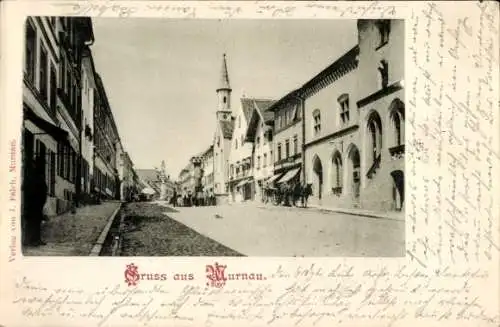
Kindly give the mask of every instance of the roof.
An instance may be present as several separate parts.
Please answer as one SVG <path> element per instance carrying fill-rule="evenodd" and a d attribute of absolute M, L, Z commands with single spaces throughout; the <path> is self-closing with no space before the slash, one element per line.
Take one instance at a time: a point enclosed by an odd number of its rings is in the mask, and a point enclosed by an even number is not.
<path fill-rule="evenodd" d="M 228 73 L 227 66 L 226 58 L 226 54 L 223 54 L 223 58 L 221 70 L 221 74 L 219 84 L 219 86 L 217 90 L 231 90 Z"/>
<path fill-rule="evenodd" d="M 267 110 L 277 101 L 273 100 L 267 100 L 255 99 L 254 102 L 255 108 L 263 119 L 265 123 L 269 123 L 273 121 L 274 119 L 274 112 Z"/>
<path fill-rule="evenodd" d="M 266 125 L 274 121 L 274 113 L 267 110 L 275 101 L 273 100 L 264 100 L 254 99 L 253 104 L 253 110 L 249 120 L 247 129 L 246 134 L 246 140 L 249 142 L 254 142 L 255 138 L 255 135 L 259 121 L 263 119 Z"/>
<path fill-rule="evenodd" d="M 249 121 L 254 110 L 256 106 L 263 112 L 267 110 L 267 109 L 276 101 L 268 99 L 248 98 L 241 98 L 241 100 L 242 110 L 245 116 L 247 122 L 250 122 Z"/>
<path fill-rule="evenodd" d="M 231 139 L 233 134 L 234 126 L 235 125 L 234 120 L 230 120 L 232 121 L 219 121 L 219 122 L 223 136 L 226 139 Z"/>

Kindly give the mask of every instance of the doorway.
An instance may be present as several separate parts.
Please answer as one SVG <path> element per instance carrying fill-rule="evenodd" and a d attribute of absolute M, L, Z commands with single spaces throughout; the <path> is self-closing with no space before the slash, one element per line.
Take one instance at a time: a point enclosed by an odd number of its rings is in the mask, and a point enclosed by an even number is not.
<path fill-rule="evenodd" d="M 318 193 L 318 199 L 322 200 L 323 180 L 323 170 L 321 161 L 318 156 L 317 157 L 316 155 L 313 163 L 314 179 L 314 188 L 317 189 Z"/>

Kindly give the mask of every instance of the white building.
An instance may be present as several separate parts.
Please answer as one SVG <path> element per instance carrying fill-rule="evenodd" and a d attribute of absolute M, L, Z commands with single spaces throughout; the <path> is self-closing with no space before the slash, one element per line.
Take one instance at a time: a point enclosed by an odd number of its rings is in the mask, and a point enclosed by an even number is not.
<path fill-rule="evenodd" d="M 265 202 L 269 195 L 265 190 L 267 180 L 274 175 L 273 154 L 273 148 L 272 144 L 273 138 L 274 112 L 266 110 L 275 102 L 268 100 L 253 100 L 253 109 L 246 133 L 246 142 L 252 145 L 252 160 L 253 164 L 252 175 L 253 176 L 252 187 L 255 191 L 255 201 Z"/>

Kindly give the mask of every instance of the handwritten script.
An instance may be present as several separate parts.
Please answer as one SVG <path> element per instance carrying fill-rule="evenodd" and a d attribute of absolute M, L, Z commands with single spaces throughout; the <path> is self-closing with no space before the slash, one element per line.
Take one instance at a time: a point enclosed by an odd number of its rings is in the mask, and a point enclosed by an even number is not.
<path fill-rule="evenodd" d="M 352 266 L 341 264 L 329 269 L 311 264 L 288 271 L 280 265 L 267 284 L 229 286 L 219 289 L 193 285 L 184 286 L 180 291 L 175 291 L 164 284 L 152 285 L 131 288 L 122 282 L 94 290 L 86 286 L 81 288 L 50 288 L 24 277 L 16 283 L 14 304 L 18 306 L 23 316 L 33 319 L 57 318 L 60 324 L 67 320 L 84 318 L 91 324 L 102 326 L 121 323 L 127 324 L 138 323 L 145 325 L 156 325 L 170 321 L 172 326 L 177 322 L 189 322 L 202 323 L 206 326 L 217 326 L 223 321 L 234 323 L 249 321 L 265 325 L 278 325 L 311 326 L 327 324 L 340 324 L 355 320 L 381 322 L 385 326 L 392 326 L 398 322 L 410 320 L 479 321 L 493 325 L 500 323 L 500 317 L 490 311 L 473 289 L 474 285 L 485 281 L 490 277 L 488 271 L 479 269 L 453 270 L 447 267 L 430 272 L 407 266 L 360 270 Z"/>

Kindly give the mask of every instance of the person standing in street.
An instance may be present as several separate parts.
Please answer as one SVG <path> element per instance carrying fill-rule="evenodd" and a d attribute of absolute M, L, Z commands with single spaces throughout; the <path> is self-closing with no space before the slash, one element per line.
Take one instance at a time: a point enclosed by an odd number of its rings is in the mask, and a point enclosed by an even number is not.
<path fill-rule="evenodd" d="M 47 199 L 47 192 L 48 190 L 44 174 L 45 169 L 42 157 L 38 157 L 32 164 L 32 168 L 28 170 L 24 185 L 25 198 L 26 204 L 26 213 L 25 217 L 26 223 L 26 236 L 25 245 L 37 246 L 43 245 L 47 244 L 41 240 L 41 227 L 43 219 L 43 209 Z"/>

